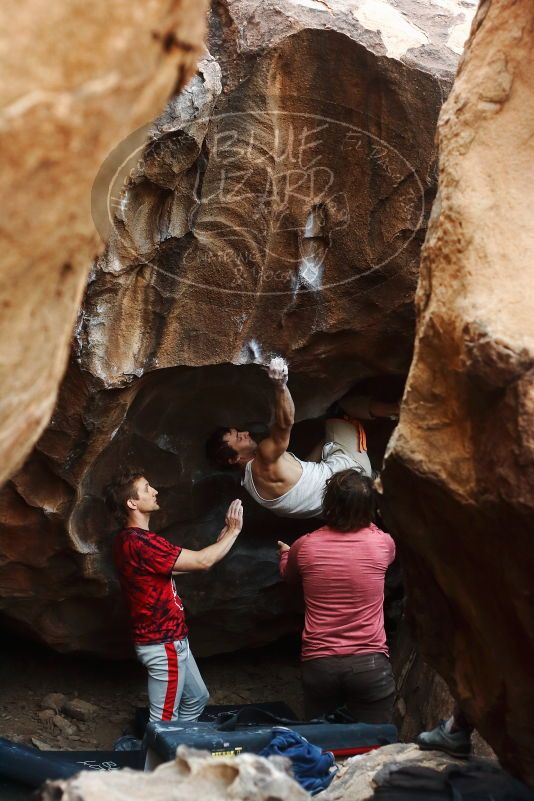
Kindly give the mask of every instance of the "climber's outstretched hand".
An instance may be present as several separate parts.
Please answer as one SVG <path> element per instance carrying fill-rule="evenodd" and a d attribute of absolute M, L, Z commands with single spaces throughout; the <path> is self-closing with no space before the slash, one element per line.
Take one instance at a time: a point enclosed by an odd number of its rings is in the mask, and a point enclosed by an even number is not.
<path fill-rule="evenodd" d="M 272 382 L 280 386 L 284 386 L 287 384 L 288 376 L 288 366 L 286 361 L 281 357 L 273 357 L 270 362 L 268 368 L 268 375 Z"/>

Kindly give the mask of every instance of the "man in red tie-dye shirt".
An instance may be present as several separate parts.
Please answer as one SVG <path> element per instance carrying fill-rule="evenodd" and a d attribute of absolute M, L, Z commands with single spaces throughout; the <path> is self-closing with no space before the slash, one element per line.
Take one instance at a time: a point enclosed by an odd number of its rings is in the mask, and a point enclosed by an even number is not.
<path fill-rule="evenodd" d="M 158 493 L 141 472 L 130 472 L 115 479 L 106 489 L 106 500 L 109 507 L 124 528 L 116 535 L 113 545 L 114 561 L 129 610 L 137 656 L 148 669 L 148 688 L 150 707 L 150 720 L 197 720 L 210 697 L 189 647 L 184 609 L 173 580 L 173 574 L 207 570 L 224 557 L 234 544 L 242 528 L 243 512 L 240 500 L 234 500 L 227 511 L 225 524 L 216 542 L 198 551 L 188 550 L 172 544 L 149 529 L 150 514 L 159 509 L 157 498 Z"/>

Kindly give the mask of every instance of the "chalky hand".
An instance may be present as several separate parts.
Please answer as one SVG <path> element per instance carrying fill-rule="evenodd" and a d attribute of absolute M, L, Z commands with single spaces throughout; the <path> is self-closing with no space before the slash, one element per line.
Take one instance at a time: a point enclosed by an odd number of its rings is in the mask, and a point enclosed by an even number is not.
<path fill-rule="evenodd" d="M 287 384 L 288 376 L 288 366 L 285 360 L 281 357 L 275 357 L 271 359 L 268 368 L 268 373 L 270 380 L 282 387 Z"/>

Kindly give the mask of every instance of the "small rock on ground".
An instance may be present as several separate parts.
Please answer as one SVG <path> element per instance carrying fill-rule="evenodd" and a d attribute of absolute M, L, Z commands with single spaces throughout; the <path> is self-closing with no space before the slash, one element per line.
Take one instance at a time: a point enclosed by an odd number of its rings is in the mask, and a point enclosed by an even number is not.
<path fill-rule="evenodd" d="M 38 749 L 42 751 L 47 751 L 54 750 L 54 747 L 36 737 L 31 737 L 31 741 L 34 746 Z"/>
<path fill-rule="evenodd" d="M 42 709 L 52 709 L 59 713 L 66 699 L 64 695 L 60 693 L 49 693 L 42 699 L 41 706 Z"/>
<path fill-rule="evenodd" d="M 53 719 L 54 725 L 65 735 L 69 737 L 77 733 L 77 728 L 75 724 L 60 715 L 55 715 Z"/>
<path fill-rule="evenodd" d="M 68 700 L 62 705 L 61 710 L 68 716 L 81 721 L 87 722 L 95 718 L 101 710 L 95 705 L 78 698 L 73 698 L 75 699 Z"/>

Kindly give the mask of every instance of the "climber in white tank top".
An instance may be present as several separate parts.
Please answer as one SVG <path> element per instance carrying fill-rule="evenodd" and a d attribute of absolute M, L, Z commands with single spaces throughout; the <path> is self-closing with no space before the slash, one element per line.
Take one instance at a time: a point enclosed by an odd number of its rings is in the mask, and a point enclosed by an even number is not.
<path fill-rule="evenodd" d="M 267 373 L 275 388 L 275 418 L 268 437 L 257 443 L 248 432 L 232 428 L 221 428 L 214 432 L 208 441 L 206 450 L 209 458 L 220 467 L 238 466 L 245 471 L 242 483 L 252 497 L 262 506 L 280 516 L 305 518 L 321 516 L 322 500 L 326 482 L 334 473 L 351 467 L 371 477 L 372 468 L 367 454 L 364 428 L 357 419 L 331 419 L 326 422 L 326 439 L 308 461 L 302 461 L 287 450 L 295 415 L 295 407 L 287 386 L 288 370 L 286 362 L 278 357 L 271 360 Z M 382 404 L 377 401 L 378 416 L 388 416 L 398 410 L 398 404 Z M 375 416 L 368 398 L 363 400 L 363 409 Z M 362 398 L 356 404 L 362 407 Z"/>

